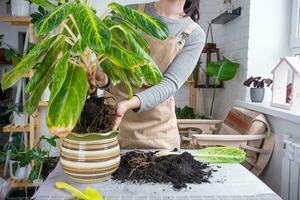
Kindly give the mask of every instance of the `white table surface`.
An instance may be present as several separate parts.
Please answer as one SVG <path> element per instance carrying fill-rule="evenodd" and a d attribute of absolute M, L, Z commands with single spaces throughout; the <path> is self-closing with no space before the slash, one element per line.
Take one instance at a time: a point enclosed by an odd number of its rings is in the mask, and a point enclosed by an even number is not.
<path fill-rule="evenodd" d="M 171 200 L 202 200 L 206 199 L 213 200 L 245 199 L 252 200 L 280 200 L 280 198 L 268 187 L 259 179 L 241 165 L 239 164 L 226 164 L 214 165 L 213 168 L 219 170 L 213 173 L 213 178 L 211 178 L 211 183 L 195 184 L 188 184 L 188 189 L 183 189 L 179 191 L 175 191 L 170 184 L 144 184 L 122 183 L 118 183 L 112 180 L 109 180 L 105 182 L 92 184 L 82 184 L 74 183 L 62 170 L 62 169 L 59 163 L 54 171 L 48 176 L 47 180 L 43 183 L 35 194 L 35 198 L 39 200 L 58 199 L 72 199 L 72 196 L 67 192 L 55 188 L 55 182 L 59 181 L 63 181 L 81 190 L 88 186 L 95 188 L 103 194 L 106 200 L 162 200 L 166 199 Z"/>

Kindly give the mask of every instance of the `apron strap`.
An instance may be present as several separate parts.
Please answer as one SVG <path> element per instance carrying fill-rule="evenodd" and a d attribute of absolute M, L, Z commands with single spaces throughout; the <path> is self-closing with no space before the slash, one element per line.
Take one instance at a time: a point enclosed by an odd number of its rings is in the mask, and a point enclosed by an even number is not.
<path fill-rule="evenodd" d="M 184 46 L 186 41 L 189 36 L 199 25 L 195 22 L 192 23 L 185 28 L 178 38 L 179 38 L 179 43 L 181 47 L 179 49 L 178 53 L 180 53 Z"/>
<path fill-rule="evenodd" d="M 139 4 L 138 7 L 138 11 L 140 12 L 144 12 L 145 10 L 145 5 L 147 4 Z"/>

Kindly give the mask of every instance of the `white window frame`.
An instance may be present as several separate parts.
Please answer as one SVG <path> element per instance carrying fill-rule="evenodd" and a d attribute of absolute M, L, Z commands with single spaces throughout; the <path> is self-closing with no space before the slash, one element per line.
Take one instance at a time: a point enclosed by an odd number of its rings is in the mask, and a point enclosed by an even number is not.
<path fill-rule="evenodd" d="M 293 0 L 292 7 L 292 13 L 291 24 L 290 41 L 290 46 L 294 55 L 300 53 L 300 16 L 300 0 Z"/>

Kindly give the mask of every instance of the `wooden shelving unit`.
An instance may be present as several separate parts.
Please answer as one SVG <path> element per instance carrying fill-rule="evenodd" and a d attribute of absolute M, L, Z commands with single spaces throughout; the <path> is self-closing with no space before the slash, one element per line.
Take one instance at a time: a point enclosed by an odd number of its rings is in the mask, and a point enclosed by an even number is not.
<path fill-rule="evenodd" d="M 23 126 L 11 124 L 4 126 L 2 132 L 6 133 L 15 132 L 21 132 L 19 133 L 25 132 L 29 132 L 30 130 L 30 128 L 28 124 Z"/>
<path fill-rule="evenodd" d="M 31 17 L 27 16 L 22 17 L 14 16 L 0 16 L 0 21 L 4 22 L 9 23 L 12 25 L 21 26 L 26 26 L 30 24 L 31 22 Z"/>

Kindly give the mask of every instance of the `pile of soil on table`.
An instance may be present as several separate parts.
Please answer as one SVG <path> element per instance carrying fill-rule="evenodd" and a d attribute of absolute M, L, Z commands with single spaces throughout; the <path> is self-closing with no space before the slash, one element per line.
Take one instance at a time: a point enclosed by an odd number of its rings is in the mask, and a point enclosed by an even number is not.
<path fill-rule="evenodd" d="M 209 182 L 209 178 L 212 177 L 212 172 L 214 171 L 208 164 L 200 162 L 194 159 L 192 155 L 186 152 L 179 155 L 174 155 L 159 157 L 155 156 L 155 152 L 150 152 L 132 151 L 122 155 L 120 165 L 117 171 L 113 174 L 112 178 L 119 181 L 123 182 L 128 181 L 136 183 L 172 183 L 175 189 L 179 189 L 186 188 L 188 183 L 193 183 L 200 184 L 204 182 Z"/>
<path fill-rule="evenodd" d="M 111 131 L 115 119 L 116 113 L 115 115 L 116 111 L 115 106 L 113 106 L 113 99 L 104 97 L 91 96 L 91 97 L 86 100 L 84 107 L 79 120 L 78 121 L 73 131 L 74 132 L 82 134 L 87 133 L 103 133 Z"/>

